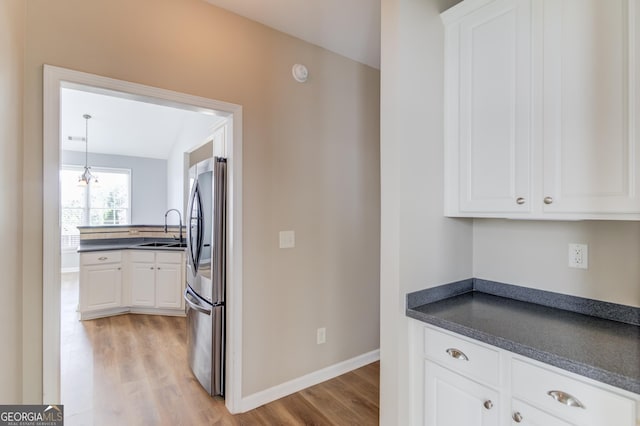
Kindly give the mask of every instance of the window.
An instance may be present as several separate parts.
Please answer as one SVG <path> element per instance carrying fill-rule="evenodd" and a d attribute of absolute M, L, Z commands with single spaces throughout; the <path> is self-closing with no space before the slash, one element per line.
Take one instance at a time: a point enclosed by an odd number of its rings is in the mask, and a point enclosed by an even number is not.
<path fill-rule="evenodd" d="M 79 232 L 76 226 L 126 225 L 130 223 L 130 192 L 130 170 L 92 167 L 91 171 L 98 179 L 98 183 L 91 182 L 87 185 L 78 182 L 78 178 L 84 169 L 79 166 L 63 166 L 60 172 L 61 202 L 61 249 L 76 249 L 79 243 Z"/>

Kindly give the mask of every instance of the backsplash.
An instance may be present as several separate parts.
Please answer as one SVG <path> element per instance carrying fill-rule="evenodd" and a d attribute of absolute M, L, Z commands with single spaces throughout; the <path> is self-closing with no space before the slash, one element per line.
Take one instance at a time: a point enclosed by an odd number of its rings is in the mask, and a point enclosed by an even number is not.
<path fill-rule="evenodd" d="M 180 230 L 178 225 L 168 225 L 166 234 L 164 231 L 164 225 L 117 225 L 115 226 L 82 226 L 78 227 L 80 234 L 80 240 L 113 239 L 140 238 L 165 238 L 179 235 Z M 186 236 L 186 229 L 183 225 L 183 236 Z"/>
<path fill-rule="evenodd" d="M 407 310 L 426 304 L 431 303 L 470 292 L 478 292 L 536 304 L 591 316 L 625 323 L 640 326 L 640 308 L 553 292 L 476 278 L 472 278 L 464 280 L 446 284 L 406 294 L 406 306 Z"/>

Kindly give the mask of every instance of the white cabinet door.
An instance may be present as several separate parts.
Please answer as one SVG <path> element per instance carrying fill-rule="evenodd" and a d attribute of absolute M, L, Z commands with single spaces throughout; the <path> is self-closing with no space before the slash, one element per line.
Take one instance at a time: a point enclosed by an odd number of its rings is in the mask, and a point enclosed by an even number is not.
<path fill-rule="evenodd" d="M 155 264 L 147 262 L 131 262 L 131 269 L 130 281 L 131 293 L 131 306 L 146 307 L 154 307 L 156 294 L 155 283 Z"/>
<path fill-rule="evenodd" d="M 183 256 L 181 252 L 158 251 L 132 251 L 131 257 L 132 261 L 130 278 L 131 298 L 131 307 L 138 307 L 174 309 L 180 309 L 184 308 L 182 291 L 184 287 L 183 270 Z"/>
<path fill-rule="evenodd" d="M 178 309 L 183 307 L 183 293 L 182 270 L 180 264 L 170 263 L 158 263 L 156 270 L 156 285 L 157 307 L 162 308 L 174 308 Z"/>
<path fill-rule="evenodd" d="M 519 400 L 515 399 L 512 402 L 512 426 L 572 426 L 572 424 L 568 423 L 540 410 L 533 407 Z"/>
<path fill-rule="evenodd" d="M 424 384 L 425 409 L 424 416 L 426 426 L 498 426 L 500 410 L 498 392 L 452 372 L 429 361 L 425 361 L 424 374 Z"/>
<path fill-rule="evenodd" d="M 640 57 L 639 22 L 640 7 L 635 0 L 540 0 L 544 22 L 543 114 L 544 166 L 544 197 L 550 197 L 543 206 L 545 212 L 594 213 L 640 213 L 640 148 L 635 124 L 640 112 L 638 85 L 640 75 L 637 62 Z"/>
<path fill-rule="evenodd" d="M 81 312 L 117 308 L 121 306 L 122 278 L 121 263 L 115 263 L 111 264 L 82 266 L 80 300 Z"/>
<path fill-rule="evenodd" d="M 637 63 L 640 56 L 640 7 L 635 0 L 497 0 L 460 3 L 442 15 L 446 28 L 445 69 L 445 214 L 450 216 L 577 219 L 640 219 L 640 134 L 635 125 L 640 119 L 640 68 Z"/>
<path fill-rule="evenodd" d="M 452 215 L 468 215 L 474 213 L 526 213 L 530 211 L 531 117 L 531 27 L 530 0 L 499 0 L 463 16 L 456 25 L 447 26 L 446 68 L 445 73 L 446 85 L 447 179 L 448 209 Z"/>

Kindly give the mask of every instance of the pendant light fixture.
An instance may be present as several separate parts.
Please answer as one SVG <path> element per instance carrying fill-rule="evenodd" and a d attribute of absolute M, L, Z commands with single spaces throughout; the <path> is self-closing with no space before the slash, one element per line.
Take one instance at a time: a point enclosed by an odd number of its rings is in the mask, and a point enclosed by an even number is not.
<path fill-rule="evenodd" d="M 88 165 L 88 120 L 92 118 L 90 114 L 84 114 L 83 117 L 85 120 L 85 163 L 84 172 L 80 176 L 78 180 L 79 183 L 89 184 L 89 182 L 93 181 L 93 183 L 98 183 L 97 177 L 92 174 Z"/>

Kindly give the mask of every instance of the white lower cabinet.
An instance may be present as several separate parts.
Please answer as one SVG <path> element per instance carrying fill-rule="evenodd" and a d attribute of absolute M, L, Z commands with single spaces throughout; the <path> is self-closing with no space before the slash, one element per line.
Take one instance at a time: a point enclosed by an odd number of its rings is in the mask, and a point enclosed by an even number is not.
<path fill-rule="evenodd" d="M 534 406 L 558 418 L 573 424 L 584 426 L 615 425 L 636 425 L 636 420 L 638 400 L 591 385 L 563 374 L 559 374 L 553 369 L 537 365 L 515 357 L 511 362 L 511 385 L 512 395 L 517 398 L 528 402 Z"/>
<path fill-rule="evenodd" d="M 183 298 L 184 280 L 182 277 L 181 264 L 161 262 L 156 266 L 156 306 L 159 308 L 164 308 L 183 309 Z"/>
<path fill-rule="evenodd" d="M 130 275 L 131 306 L 144 307 L 155 307 L 155 277 L 154 262 L 131 262 Z"/>
<path fill-rule="evenodd" d="M 183 309 L 183 298 L 182 291 L 184 287 L 184 281 L 182 273 L 183 256 L 181 252 L 152 251 L 132 250 L 130 254 L 130 275 L 131 307 L 146 307 L 168 309 Z"/>
<path fill-rule="evenodd" d="M 412 368 L 412 424 L 432 426 L 502 426 L 506 425 L 549 426 L 640 426 L 640 395 L 616 388 L 442 329 L 411 320 Z"/>
<path fill-rule="evenodd" d="M 512 416 L 512 426 L 572 426 L 571 423 L 566 422 L 545 412 L 517 399 L 513 399 L 511 404 Z"/>
<path fill-rule="evenodd" d="M 499 425 L 499 411 L 495 405 L 499 400 L 498 392 L 444 368 L 430 361 L 425 361 L 424 389 L 425 401 L 425 408 L 424 416 L 426 425 L 433 426 L 450 426 L 471 425 L 494 426 Z"/>
<path fill-rule="evenodd" d="M 81 254 L 80 259 L 81 270 L 80 277 L 79 306 L 82 319 L 95 317 L 96 313 L 106 311 L 114 313 L 121 309 L 122 301 L 122 257 L 120 251 L 107 251 L 103 252 L 96 252 Z"/>
<path fill-rule="evenodd" d="M 80 319 L 91 319 L 127 312 L 170 315 L 184 315 L 183 289 L 185 284 L 183 252 L 172 251 L 134 250 L 124 250 L 120 251 L 112 251 L 81 253 L 80 292 Z"/>

